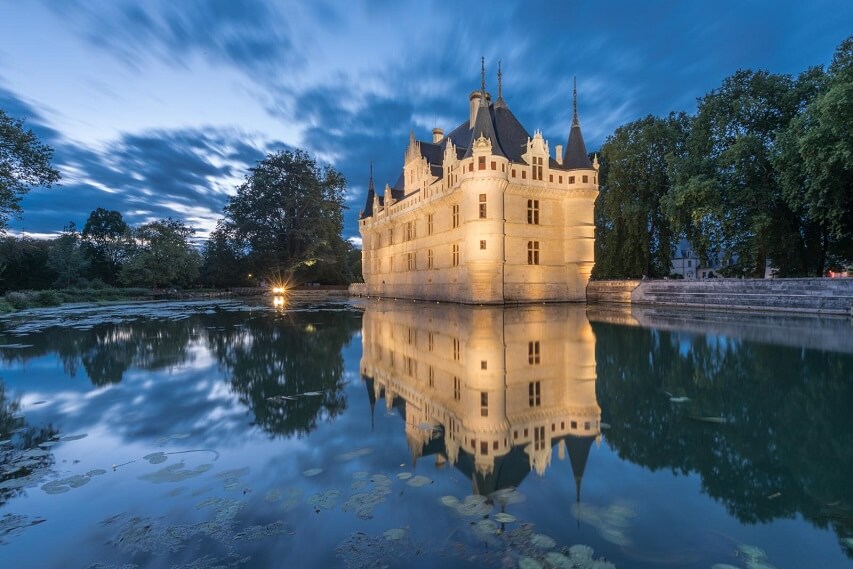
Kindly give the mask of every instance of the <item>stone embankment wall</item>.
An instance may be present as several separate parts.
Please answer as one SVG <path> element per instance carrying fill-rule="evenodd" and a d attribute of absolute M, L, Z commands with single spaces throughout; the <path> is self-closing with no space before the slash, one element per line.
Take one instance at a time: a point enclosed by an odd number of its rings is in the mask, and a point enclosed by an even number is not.
<path fill-rule="evenodd" d="M 628 303 L 638 305 L 663 306 L 680 306 L 694 308 L 783 311 L 828 314 L 853 314 L 853 278 L 800 278 L 796 279 L 714 279 L 698 281 L 667 280 L 625 281 L 591 281 L 587 288 L 587 298 L 589 303 Z"/>

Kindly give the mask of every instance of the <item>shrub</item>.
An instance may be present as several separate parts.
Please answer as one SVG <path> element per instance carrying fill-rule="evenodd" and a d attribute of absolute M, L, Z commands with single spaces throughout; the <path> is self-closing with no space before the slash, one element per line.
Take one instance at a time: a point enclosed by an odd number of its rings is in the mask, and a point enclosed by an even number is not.
<path fill-rule="evenodd" d="M 14 307 L 5 300 L 4 299 L 0 299 L 0 314 L 6 314 L 14 311 L 15 309 Z"/>
<path fill-rule="evenodd" d="M 11 292 L 6 294 L 4 298 L 5 302 L 12 306 L 14 309 L 18 310 L 26 308 L 30 305 L 30 300 L 27 294 L 20 292 Z"/>
<path fill-rule="evenodd" d="M 44 307 L 58 306 L 58 305 L 62 304 L 62 297 L 55 290 L 45 290 L 36 293 L 34 301 L 37 306 Z"/>

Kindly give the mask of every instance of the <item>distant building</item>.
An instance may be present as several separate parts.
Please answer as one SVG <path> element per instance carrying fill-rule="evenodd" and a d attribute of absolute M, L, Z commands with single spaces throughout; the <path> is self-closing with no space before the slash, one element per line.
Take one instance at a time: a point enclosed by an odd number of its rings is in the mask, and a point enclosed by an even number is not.
<path fill-rule="evenodd" d="M 430 307 L 428 319 L 417 304 L 378 301 L 368 306 L 363 319 L 361 373 L 372 407 L 383 398 L 387 412 L 394 410 L 401 416 L 413 462 L 431 455 L 437 464 L 454 466 L 470 479 L 475 493 L 487 494 L 503 488 L 517 487 L 532 470 L 541 476 L 555 460 L 567 460 L 571 466 L 580 500 L 580 486 L 591 446 L 600 437 L 601 411 L 596 398 L 595 337 L 583 307 L 564 305 L 536 305 L 509 307 L 454 307 L 447 305 Z"/>
<path fill-rule="evenodd" d="M 531 137 L 503 100 L 499 69 L 497 101 L 492 102 L 483 78 L 480 89 L 469 95 L 469 117 L 448 134 L 436 127 L 431 141 L 418 141 L 411 134 L 400 177 L 393 186 L 386 185 L 382 196 L 375 192 L 372 170 L 366 203 L 358 225 L 362 239 L 362 269 L 368 295 L 476 303 L 551 301 L 583 301 L 594 259 L 594 203 L 598 193 L 598 163 L 588 158 L 578 118 L 575 88 L 573 120 L 565 149 L 557 144 L 554 155 L 538 130 Z"/>
<path fill-rule="evenodd" d="M 720 271 L 734 262 L 733 260 L 726 260 L 723 254 L 713 252 L 708 254 L 708 263 L 702 263 L 701 258 L 686 239 L 681 239 L 677 245 L 671 261 L 671 274 L 676 274 L 687 280 L 699 280 L 722 277 Z"/>

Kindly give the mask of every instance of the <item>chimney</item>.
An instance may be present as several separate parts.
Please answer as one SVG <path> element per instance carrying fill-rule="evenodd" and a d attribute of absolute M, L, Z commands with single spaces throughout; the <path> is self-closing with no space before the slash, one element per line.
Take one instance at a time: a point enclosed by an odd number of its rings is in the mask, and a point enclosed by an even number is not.
<path fill-rule="evenodd" d="M 432 130 L 433 137 L 433 143 L 437 143 L 441 141 L 444 136 L 444 132 L 443 129 L 437 127 Z"/>
<path fill-rule="evenodd" d="M 556 155 L 555 158 L 556 162 L 560 165 L 562 165 L 563 161 L 563 145 L 556 145 L 555 150 Z"/>
<path fill-rule="evenodd" d="M 481 91 L 473 91 L 469 97 L 470 109 L 469 124 L 469 128 L 473 128 L 475 123 L 477 112 L 478 107 L 480 103 Z"/>

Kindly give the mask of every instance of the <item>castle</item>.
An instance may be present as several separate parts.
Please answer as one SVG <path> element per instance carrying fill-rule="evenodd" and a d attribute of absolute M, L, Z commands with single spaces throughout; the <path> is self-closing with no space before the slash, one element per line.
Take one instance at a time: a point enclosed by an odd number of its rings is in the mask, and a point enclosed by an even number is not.
<path fill-rule="evenodd" d="M 401 175 L 393 187 L 386 184 L 383 196 L 375 192 L 372 169 L 366 203 L 358 221 L 362 242 L 362 268 L 367 295 L 486 304 L 547 301 L 583 301 L 594 260 L 594 203 L 598 193 L 598 163 L 589 161 L 578 118 L 576 87 L 573 93 L 573 119 L 565 150 L 558 144 L 553 155 L 539 130 L 531 138 L 502 97 L 501 71 L 499 67 L 497 101 L 486 92 L 484 71 L 480 89 L 469 95 L 469 118 L 447 134 L 435 127 L 432 142 L 418 141 L 411 134 Z"/>
<path fill-rule="evenodd" d="M 363 354 L 359 368 L 372 405 L 383 398 L 388 411 L 394 410 L 405 420 L 405 432 L 413 462 L 431 455 L 438 466 L 452 465 L 472 480 L 474 493 L 489 494 L 500 489 L 517 487 L 531 470 L 541 475 L 558 460 L 569 462 L 580 500 L 580 486 L 591 446 L 600 437 L 601 411 L 596 398 L 595 336 L 583 307 L 567 305 L 490 306 L 472 307 L 432 306 L 426 319 L 417 304 L 371 300 L 365 308 L 362 331 Z"/>

